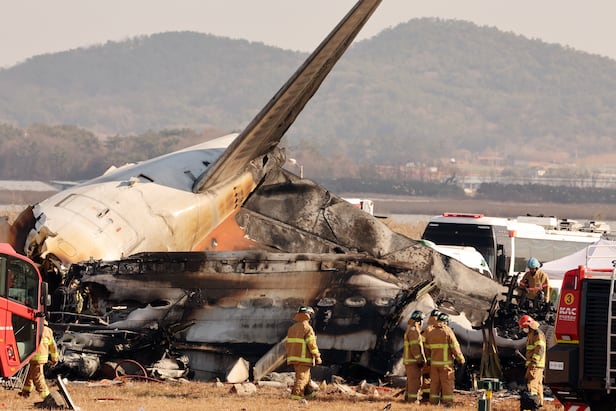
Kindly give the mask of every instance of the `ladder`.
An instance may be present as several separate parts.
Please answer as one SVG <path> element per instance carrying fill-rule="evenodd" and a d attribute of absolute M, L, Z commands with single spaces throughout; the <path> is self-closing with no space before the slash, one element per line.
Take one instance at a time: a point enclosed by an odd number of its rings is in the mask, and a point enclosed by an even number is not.
<path fill-rule="evenodd" d="M 614 301 L 616 298 L 615 292 L 616 272 L 616 260 L 612 260 L 612 272 L 610 280 L 610 287 L 608 303 L 607 322 L 607 330 L 606 334 L 607 340 L 606 367 L 605 386 L 607 393 L 616 388 L 616 364 L 612 364 L 613 355 L 616 357 L 616 350 L 612 348 L 613 342 L 616 344 L 616 318 L 614 311 L 615 306 Z"/>
<path fill-rule="evenodd" d="M 608 393 L 616 389 L 616 306 L 615 302 L 616 300 L 616 251 L 612 244 L 595 244 L 586 247 L 586 267 L 589 272 L 593 272 L 593 268 L 606 267 L 608 260 L 611 264 L 612 268 L 609 277 L 609 286 L 608 305 L 606 327 L 606 356 L 605 379 L 605 388 Z"/>
<path fill-rule="evenodd" d="M 28 363 L 17 372 L 14 376 L 4 379 L 0 379 L 3 387 L 8 390 L 21 390 L 25 384 L 28 373 L 29 372 L 30 364 Z"/>

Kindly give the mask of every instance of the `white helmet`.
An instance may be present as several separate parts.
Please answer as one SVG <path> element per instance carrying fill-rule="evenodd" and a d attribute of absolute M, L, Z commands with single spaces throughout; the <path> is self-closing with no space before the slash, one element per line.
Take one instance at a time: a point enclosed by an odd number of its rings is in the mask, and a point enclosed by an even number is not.
<path fill-rule="evenodd" d="M 311 316 L 313 316 L 315 313 L 312 307 L 308 306 L 300 306 L 297 312 L 300 313 L 306 313 L 310 315 Z"/>

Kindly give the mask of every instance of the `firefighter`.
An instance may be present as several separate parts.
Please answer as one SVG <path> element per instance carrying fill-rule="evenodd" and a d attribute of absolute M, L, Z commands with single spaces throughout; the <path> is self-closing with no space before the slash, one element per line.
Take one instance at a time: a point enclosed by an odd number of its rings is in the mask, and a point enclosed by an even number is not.
<path fill-rule="evenodd" d="M 449 317 L 446 313 L 440 313 L 433 328 L 428 331 L 425 338 L 425 348 L 427 357 L 430 364 L 430 404 L 437 405 L 440 401 L 446 407 L 453 407 L 453 395 L 455 374 L 454 369 L 454 359 L 461 364 L 465 364 L 465 359 L 462 353 L 457 339 L 454 333 L 448 325 Z"/>
<path fill-rule="evenodd" d="M 541 264 L 537 258 L 533 257 L 529 259 L 527 264 L 528 270 L 524 275 L 520 282 L 520 286 L 523 292 L 523 298 L 535 301 L 542 301 L 549 302 L 550 298 L 549 287 L 549 280 L 547 274 L 540 268 Z"/>
<path fill-rule="evenodd" d="M 404 336 L 404 347 L 403 360 L 406 370 L 407 383 L 405 400 L 411 402 L 419 403 L 419 393 L 422 386 L 422 370 L 426 362 L 426 358 L 424 350 L 423 338 L 421 333 L 423 320 L 426 318 L 422 311 L 416 310 L 412 312 L 408 322 L 408 327 Z"/>
<path fill-rule="evenodd" d="M 75 313 L 80 314 L 83 309 L 83 297 L 79 289 L 80 281 L 79 279 L 72 279 L 68 286 L 63 285 L 59 287 L 53 292 L 50 310 L 54 313 L 50 318 L 52 322 L 77 322 L 78 317 L 65 313 Z"/>
<path fill-rule="evenodd" d="M 441 314 L 440 310 L 436 309 L 433 309 L 430 314 L 427 325 L 426 333 L 436 324 L 439 314 Z"/>
<path fill-rule="evenodd" d="M 300 306 L 293 320 L 296 322 L 289 328 L 285 344 L 287 359 L 287 364 L 293 365 L 295 373 L 295 380 L 291 395 L 292 399 L 300 400 L 305 397 L 312 398 L 316 395 L 310 388 L 309 384 L 310 380 L 310 367 L 322 364 L 320 353 L 317 344 L 315 332 L 309 322 L 311 318 L 314 314 L 314 310 L 308 306 Z"/>
<path fill-rule="evenodd" d="M 539 329 L 539 323 L 528 315 L 523 315 L 519 321 L 519 327 L 527 334 L 526 351 L 526 372 L 525 376 L 527 393 L 529 397 L 535 400 L 537 407 L 543 406 L 543 378 L 546 354 L 546 338 L 544 332 Z"/>
<path fill-rule="evenodd" d="M 30 362 L 30 366 L 25 383 L 19 395 L 23 397 L 28 398 L 34 387 L 44 400 L 50 393 L 44 374 L 44 365 L 51 359 L 50 365 L 55 366 L 58 361 L 58 354 L 52 330 L 48 326 L 48 321 L 44 319 L 44 325 L 41 342 L 38 350 L 32 358 Z"/>
<path fill-rule="evenodd" d="M 430 389 L 430 367 L 427 361 L 424 367 L 423 366 L 422 373 L 423 377 L 421 390 L 423 399 L 429 399 Z M 425 346 L 425 337 L 429 331 L 433 328 L 437 321 L 438 316 L 442 312 L 435 308 L 430 313 L 427 323 L 426 329 L 422 331 L 422 338 Z"/>

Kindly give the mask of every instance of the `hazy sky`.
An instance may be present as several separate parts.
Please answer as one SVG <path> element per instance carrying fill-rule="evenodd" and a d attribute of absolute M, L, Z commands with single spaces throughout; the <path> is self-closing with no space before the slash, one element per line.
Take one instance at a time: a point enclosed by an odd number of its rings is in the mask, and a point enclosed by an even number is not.
<path fill-rule="evenodd" d="M 311 51 L 351 7 L 356 0 L 74 0 L 0 0 L 0 67 L 9 67 L 35 55 L 66 50 L 125 39 L 136 35 L 185 30 L 251 40 L 289 49 Z M 616 59 L 616 0 L 605 0 L 384 0 L 357 38 L 372 37 L 383 29 L 419 17 L 437 17 L 469 21 L 552 43 L 567 45 L 576 49 L 606 56 Z"/>

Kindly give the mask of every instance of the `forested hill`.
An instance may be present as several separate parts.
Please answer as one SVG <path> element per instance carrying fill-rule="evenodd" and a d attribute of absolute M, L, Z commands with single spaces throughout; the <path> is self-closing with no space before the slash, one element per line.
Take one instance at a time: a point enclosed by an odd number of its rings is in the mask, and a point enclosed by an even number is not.
<path fill-rule="evenodd" d="M 288 133 L 288 144 L 297 150 L 326 157 L 342 157 L 355 164 L 401 164 L 427 161 L 436 157 L 463 156 L 472 153 L 493 153 L 510 158 L 568 160 L 616 149 L 616 61 L 462 21 L 416 19 L 384 31 L 370 39 L 355 43 L 336 67 Z M 189 32 L 170 32 L 32 58 L 23 63 L 0 71 L 0 132 L 0 161 L 9 149 L 28 150 L 18 129 L 37 123 L 74 125 L 97 135 L 118 136 L 181 128 L 200 130 L 209 127 L 231 132 L 244 127 L 308 55 L 249 42 Z M 61 153 L 65 162 L 73 153 Z M 101 142 L 101 155 L 107 155 Z"/>

